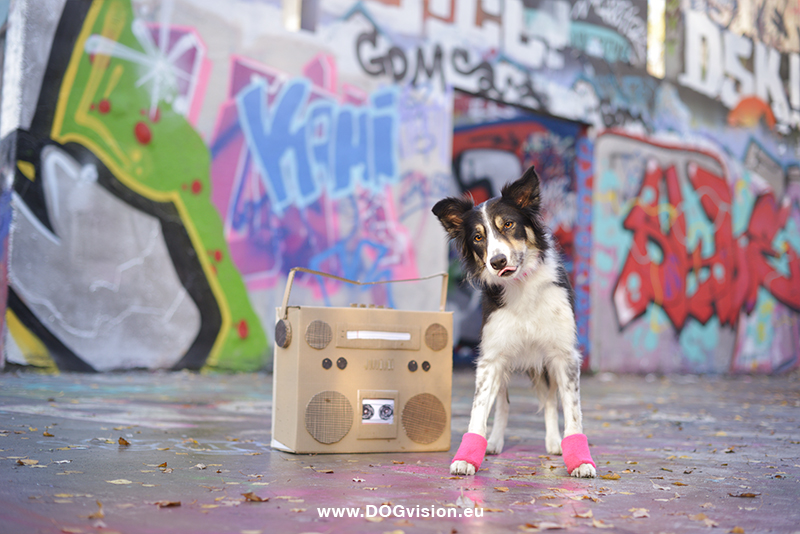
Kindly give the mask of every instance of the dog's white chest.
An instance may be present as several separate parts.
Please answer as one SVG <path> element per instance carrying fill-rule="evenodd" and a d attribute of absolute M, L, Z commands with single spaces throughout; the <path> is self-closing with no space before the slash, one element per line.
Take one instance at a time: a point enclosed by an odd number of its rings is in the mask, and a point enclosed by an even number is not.
<path fill-rule="evenodd" d="M 571 352 L 575 346 L 576 336 L 574 318 L 566 291 L 544 277 L 537 277 L 526 281 L 518 287 L 506 287 L 503 299 L 503 306 L 493 311 L 487 319 L 483 329 L 481 345 L 483 354 L 488 357 L 493 354 L 505 358 L 526 360 L 542 352 L 549 353 L 558 353 Z"/>

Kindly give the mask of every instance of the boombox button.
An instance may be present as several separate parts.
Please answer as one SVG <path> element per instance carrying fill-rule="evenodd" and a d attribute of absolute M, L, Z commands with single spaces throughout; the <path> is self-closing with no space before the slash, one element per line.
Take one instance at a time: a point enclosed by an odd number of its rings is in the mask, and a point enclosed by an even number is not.
<path fill-rule="evenodd" d="M 337 361 L 337 367 L 342 370 L 346 368 L 347 364 L 348 363 L 346 359 L 342 357 L 339 357 Z"/>
<path fill-rule="evenodd" d="M 418 366 L 417 362 L 415 360 L 411 360 L 408 364 L 408 367 L 409 371 L 414 372 L 417 370 Z"/>
<path fill-rule="evenodd" d="M 422 369 L 427 372 L 428 371 L 430 370 L 431 366 L 429 362 L 428 361 L 424 361 L 422 364 Z"/>
<path fill-rule="evenodd" d="M 325 358 L 322 362 L 322 367 L 327 370 L 328 368 L 329 370 L 332 366 L 332 362 L 329 358 Z"/>

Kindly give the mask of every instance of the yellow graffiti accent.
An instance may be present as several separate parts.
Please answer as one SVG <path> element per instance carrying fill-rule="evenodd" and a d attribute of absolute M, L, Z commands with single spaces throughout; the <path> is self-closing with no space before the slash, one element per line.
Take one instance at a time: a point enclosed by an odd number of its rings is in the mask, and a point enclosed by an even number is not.
<path fill-rule="evenodd" d="M 117 155 L 116 159 L 90 138 L 76 132 L 62 133 L 68 98 L 74 88 L 80 61 L 93 27 L 106 0 L 96 0 L 90 9 L 75 45 L 60 92 L 51 133 L 51 138 L 61 143 L 75 142 L 84 146 L 91 151 L 105 164 L 118 180 L 131 190 L 144 197 L 155 201 L 172 203 L 176 208 L 192 244 L 220 311 L 221 320 L 220 331 L 205 362 L 205 367 L 212 367 L 218 364 L 224 342 L 231 330 L 232 320 L 228 303 L 205 248 L 186 206 L 178 191 L 161 192 L 146 186 L 134 178 L 127 169 L 131 164 L 111 134 L 101 122 L 87 114 L 94 96 L 98 90 L 103 74 L 111 59 L 105 55 L 95 55 L 89 81 L 85 87 L 76 116 L 76 123 L 103 134 L 104 140 Z M 125 24 L 124 9 L 120 1 L 113 1 L 112 7 L 103 22 L 103 36 L 116 40 Z M 115 69 L 114 73 L 124 71 Z"/>
<path fill-rule="evenodd" d="M 31 181 L 35 181 L 36 176 L 35 173 L 35 167 L 32 163 L 24 161 L 17 161 L 17 166 L 21 173 Z"/>
<path fill-rule="evenodd" d="M 115 89 L 124 71 L 124 69 L 121 64 L 117 64 L 112 71 L 110 77 L 103 94 L 103 98 L 108 98 L 113 90 Z"/>
<path fill-rule="evenodd" d="M 23 356 L 28 364 L 48 373 L 58 373 L 59 371 L 48 350 L 38 337 L 29 330 L 19 319 L 11 309 L 7 309 L 6 314 L 6 322 L 9 332 L 19 348 Z"/>
<path fill-rule="evenodd" d="M 657 314 L 650 312 L 650 328 L 652 332 L 656 334 L 660 334 L 670 329 L 669 323 L 666 324 L 659 322 Z"/>
<path fill-rule="evenodd" d="M 659 305 L 663 305 L 664 301 L 663 297 L 663 293 L 660 282 L 659 277 L 658 266 L 654 263 L 651 262 L 650 266 L 650 270 L 651 282 L 653 289 L 653 302 Z"/>

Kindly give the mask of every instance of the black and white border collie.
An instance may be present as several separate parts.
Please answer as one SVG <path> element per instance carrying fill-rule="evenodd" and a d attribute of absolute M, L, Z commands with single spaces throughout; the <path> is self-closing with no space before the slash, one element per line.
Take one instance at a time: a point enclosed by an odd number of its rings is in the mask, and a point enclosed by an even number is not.
<path fill-rule="evenodd" d="M 577 332 L 574 314 L 574 294 L 552 237 L 541 219 L 539 177 L 531 166 L 520 179 L 503 187 L 501 195 L 476 206 L 470 198 L 445 198 L 436 204 L 431 211 L 438 217 L 460 254 L 468 279 L 482 290 L 483 319 L 474 398 L 468 432 L 486 437 L 489 412 L 496 399 L 494 423 L 486 448 L 488 455 L 502 452 L 509 407 L 507 384 L 512 371 L 527 371 L 544 408 L 546 452 L 553 455 L 562 453 L 558 411 L 558 394 L 563 408 L 565 423 L 564 437 L 583 433 L 579 386 L 581 356 L 577 348 Z M 449 467 L 453 475 L 474 475 L 476 466 L 457 459 Z M 593 465 L 584 463 L 572 471 L 572 477 L 593 477 L 597 474 Z"/>

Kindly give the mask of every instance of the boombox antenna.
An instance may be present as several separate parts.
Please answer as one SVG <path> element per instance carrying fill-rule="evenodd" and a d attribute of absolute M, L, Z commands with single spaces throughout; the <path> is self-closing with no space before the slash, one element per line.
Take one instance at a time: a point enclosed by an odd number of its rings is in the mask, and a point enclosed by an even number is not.
<path fill-rule="evenodd" d="M 447 295 L 448 273 L 442 272 L 419 278 L 365 282 L 351 280 L 331 274 L 300 267 L 295 267 L 290 270 L 281 308 L 280 315 L 285 321 L 288 317 L 288 302 L 293 282 L 296 272 L 300 272 L 317 275 L 360 286 L 407 282 L 423 281 L 438 277 L 442 277 L 442 287 L 439 311 L 444 313 Z"/>

